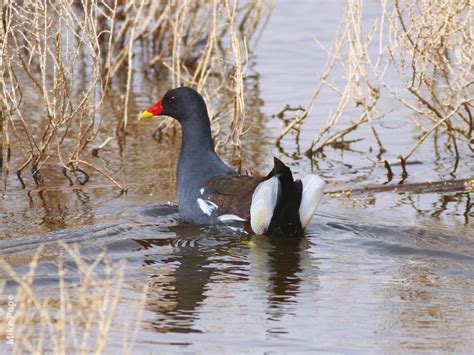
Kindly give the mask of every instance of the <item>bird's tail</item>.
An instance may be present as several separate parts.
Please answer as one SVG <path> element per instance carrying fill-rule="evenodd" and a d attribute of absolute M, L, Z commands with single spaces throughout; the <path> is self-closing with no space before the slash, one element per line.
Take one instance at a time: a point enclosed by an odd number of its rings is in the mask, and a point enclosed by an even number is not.
<path fill-rule="evenodd" d="M 290 169 L 278 159 L 274 158 L 274 167 L 263 182 L 258 185 L 253 195 L 250 213 L 252 230 L 257 234 L 266 234 L 272 236 L 297 236 L 302 234 L 304 229 L 310 222 L 313 214 L 322 197 L 324 186 L 324 181 L 316 175 L 307 175 L 302 181 L 298 180 L 294 180 Z"/>

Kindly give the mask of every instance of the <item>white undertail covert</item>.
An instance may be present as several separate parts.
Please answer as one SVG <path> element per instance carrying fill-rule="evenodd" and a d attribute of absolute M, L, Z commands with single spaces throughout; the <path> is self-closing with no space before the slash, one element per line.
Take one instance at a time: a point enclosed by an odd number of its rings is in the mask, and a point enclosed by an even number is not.
<path fill-rule="evenodd" d="M 325 181 L 317 175 L 312 174 L 304 177 L 301 180 L 303 186 L 302 193 L 302 197 L 300 206 L 299 211 L 300 220 L 303 228 L 306 228 L 310 223 L 315 211 L 321 200 L 323 195 L 325 185 L 326 185 Z"/>
<path fill-rule="evenodd" d="M 277 177 L 274 176 L 258 185 L 253 194 L 250 210 L 250 217 L 251 227 L 254 233 L 259 234 L 264 234 L 267 230 L 270 224 L 274 211 L 276 205 L 280 195 L 280 182 Z"/>

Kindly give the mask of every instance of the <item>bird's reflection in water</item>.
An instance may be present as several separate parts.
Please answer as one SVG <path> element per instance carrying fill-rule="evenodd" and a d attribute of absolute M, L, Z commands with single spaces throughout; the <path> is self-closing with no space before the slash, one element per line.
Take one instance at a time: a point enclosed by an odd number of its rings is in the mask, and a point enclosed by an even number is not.
<path fill-rule="evenodd" d="M 144 262 L 150 275 L 147 309 L 155 312 L 158 316 L 153 326 L 158 332 L 199 332 L 192 327 L 196 316 L 196 308 L 204 301 L 206 286 L 215 271 L 211 264 L 209 251 L 200 245 L 199 229 L 193 226 L 182 227 L 175 231 L 177 238 L 156 239 L 134 240 L 146 249 L 156 250 L 156 247 L 170 247 L 169 255 L 162 255 L 158 258 L 152 254 L 148 255 Z"/>
<path fill-rule="evenodd" d="M 242 290 L 250 288 L 251 297 L 255 297 L 264 292 L 265 305 L 254 311 L 266 313 L 268 320 L 277 320 L 287 314 L 291 314 L 298 301 L 298 295 L 303 273 L 301 262 L 302 258 L 308 260 L 308 239 L 274 239 L 263 236 L 248 237 L 240 235 L 224 236 L 208 229 L 187 225 L 179 225 L 170 229 L 177 235 L 173 238 L 136 240 L 143 248 L 152 251 L 169 248 L 167 255 L 155 255 L 151 253 L 144 259 L 144 268 L 150 275 L 147 309 L 156 313 L 157 317 L 153 324 L 155 331 L 187 333 L 200 331 L 194 324 L 199 315 L 199 309 L 205 302 L 215 283 L 224 282 L 242 282 Z"/>
<path fill-rule="evenodd" d="M 269 256 L 271 276 L 270 277 L 270 285 L 271 291 L 269 297 L 269 305 L 273 308 L 278 308 L 280 304 L 291 302 L 296 302 L 295 298 L 298 292 L 301 280 L 298 274 L 301 270 L 300 259 L 301 241 L 297 239 L 283 240 L 280 238 L 276 239 L 270 239 L 270 243 L 273 247 L 268 251 Z"/>
<path fill-rule="evenodd" d="M 318 267 L 312 261 L 309 251 L 310 243 L 307 238 L 269 238 L 265 236 L 256 236 L 252 239 L 255 244 L 249 256 L 252 267 L 252 278 L 258 280 L 259 287 L 264 287 L 267 295 L 267 320 L 277 322 L 284 316 L 294 316 L 298 301 L 298 297 L 302 283 L 308 283 L 319 287 L 317 276 Z M 273 333 L 279 333 L 286 332 L 284 328 L 279 325 L 274 326 L 270 325 L 268 332 Z"/>

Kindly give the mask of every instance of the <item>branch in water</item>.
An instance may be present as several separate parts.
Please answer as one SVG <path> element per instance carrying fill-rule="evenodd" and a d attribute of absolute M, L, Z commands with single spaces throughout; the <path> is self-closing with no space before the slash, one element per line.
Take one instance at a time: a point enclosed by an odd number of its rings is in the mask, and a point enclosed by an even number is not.
<path fill-rule="evenodd" d="M 362 187 L 339 189 L 326 191 L 326 194 L 332 195 L 341 194 L 351 195 L 353 194 L 376 193 L 391 192 L 398 193 L 405 192 L 418 194 L 431 193 L 461 192 L 466 191 L 474 191 L 474 178 L 467 179 L 462 179 L 446 181 L 423 182 L 399 185 L 378 185 Z"/>

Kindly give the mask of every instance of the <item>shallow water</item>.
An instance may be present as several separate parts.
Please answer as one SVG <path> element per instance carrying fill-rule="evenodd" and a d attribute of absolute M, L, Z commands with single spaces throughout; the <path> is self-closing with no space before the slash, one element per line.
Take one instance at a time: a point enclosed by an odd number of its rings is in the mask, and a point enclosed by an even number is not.
<path fill-rule="evenodd" d="M 305 238 L 294 240 L 274 240 L 264 237 L 247 236 L 229 229 L 183 225 L 179 223 L 176 205 L 132 205 L 109 212 L 107 221 L 90 226 L 7 240 L 1 243 L 2 254 L 11 264 L 23 265 L 40 243 L 47 243 L 45 260 L 38 269 L 37 288 L 58 288 L 53 259 L 61 252 L 54 242 L 60 240 L 79 243 L 84 260 L 92 262 L 105 245 L 112 260 L 127 259 L 126 287 L 123 291 L 128 298 L 123 303 L 117 322 L 129 321 L 130 315 L 126 310 L 134 300 L 134 290 L 147 282 L 150 286 L 142 330 L 138 336 L 136 350 L 165 352 L 182 350 L 205 351 L 292 351 L 369 352 L 396 349 L 460 352 L 470 352 L 473 340 L 474 238 L 417 226 L 401 226 L 399 222 L 336 214 L 326 207 L 317 215 Z M 122 334 L 112 331 L 111 347 L 121 348 Z M 68 271 L 74 273 L 74 265 Z"/>
<path fill-rule="evenodd" d="M 107 348 L 121 350 L 123 335 L 117 326 L 133 318 L 129 311 L 140 298 L 139 288 L 148 282 L 149 292 L 142 323 L 134 350 L 146 352 L 304 352 L 325 351 L 333 353 L 411 351 L 470 353 L 474 347 L 474 244 L 472 194 L 465 192 L 438 194 L 379 193 L 347 197 L 326 195 L 304 238 L 296 240 L 275 240 L 260 236 L 250 236 L 236 229 L 181 225 L 175 204 L 174 172 L 179 142 L 157 142 L 150 138 L 150 124 L 131 126 L 125 153 L 124 175 L 128 182 L 128 193 L 124 195 L 109 187 L 54 191 L 22 190 L 18 181 L 10 175 L 9 190 L 2 196 L 0 254 L 20 271 L 25 270 L 35 250 L 43 242 L 47 249 L 37 270 L 37 291 L 58 289 L 54 263 L 62 253 L 55 241 L 63 240 L 80 244 L 83 259 L 92 261 L 105 246 L 112 260 L 127 260 L 124 296 Z M 282 157 L 300 175 L 315 168 L 331 182 L 330 188 L 388 182 L 385 170 L 371 161 L 377 153 L 368 149 L 375 146 L 369 137 L 345 150 L 327 149 L 325 156 L 310 160 L 302 154 L 290 154 L 296 150 L 294 138 L 285 139 L 280 150 L 272 144 L 282 126 L 280 121 L 270 117 L 287 105 L 306 105 L 313 91 L 326 59 L 311 36 L 316 35 L 324 43 L 330 40 L 340 19 L 343 4 L 326 1 L 279 2 L 257 48 L 254 72 L 258 74 L 251 89 L 262 101 L 252 107 L 255 122 L 245 145 L 246 167 L 262 173 L 270 166 L 272 153 Z M 434 161 L 431 142 L 427 142 L 417 154 L 406 182 L 472 177 L 474 173 L 473 154 L 465 152 L 455 172 L 452 159 L 444 155 Z M 406 123 L 402 128 L 406 141 L 387 130 L 380 133 L 389 151 L 384 158 L 390 160 L 414 141 L 418 132 Z M 299 144 L 307 146 L 326 117 L 324 112 L 334 105 L 335 97 L 326 94 L 301 135 Z M 135 92 L 134 108 L 137 112 L 159 96 L 163 89 L 149 86 Z M 120 171 L 113 152 L 118 148 L 111 145 L 100 154 L 112 170 Z M 400 167 L 394 166 L 393 185 L 402 180 Z M 65 184 L 59 171 L 50 181 Z M 389 123 L 394 126 L 406 121 L 400 116 Z M 69 274 L 74 277 L 75 266 L 70 264 Z M 357 133 L 364 137 L 366 127 Z"/>

